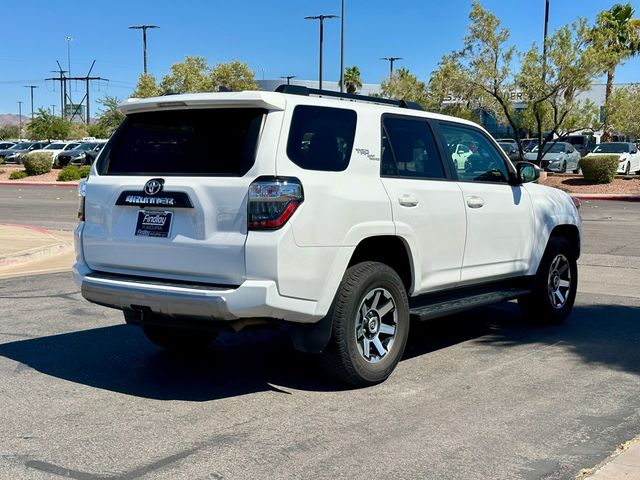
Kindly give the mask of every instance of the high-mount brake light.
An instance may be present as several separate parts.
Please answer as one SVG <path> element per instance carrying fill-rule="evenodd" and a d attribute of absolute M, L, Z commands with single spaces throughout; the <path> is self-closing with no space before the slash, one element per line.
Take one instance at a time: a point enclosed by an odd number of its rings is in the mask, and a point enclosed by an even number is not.
<path fill-rule="evenodd" d="M 248 199 L 248 230 L 272 230 L 281 228 L 293 214 L 304 199 L 302 186 L 298 178 L 286 177 L 260 177 L 250 185 Z"/>

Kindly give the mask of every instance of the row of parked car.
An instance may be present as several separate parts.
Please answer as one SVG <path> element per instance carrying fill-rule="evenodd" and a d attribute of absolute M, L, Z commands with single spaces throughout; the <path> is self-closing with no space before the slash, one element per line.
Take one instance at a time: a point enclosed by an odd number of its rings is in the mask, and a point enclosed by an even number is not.
<path fill-rule="evenodd" d="M 523 143 L 524 157 L 522 158 L 516 142 L 512 139 L 497 139 L 500 146 L 514 163 L 522 160 L 536 164 L 546 171 L 563 173 L 569 171 L 580 173 L 580 160 L 585 157 L 596 155 L 618 155 L 619 159 L 618 173 L 627 175 L 633 173 L 640 175 L 640 155 L 637 144 L 631 142 L 613 142 L 594 144 L 566 141 L 547 142 L 544 146 L 544 151 L 540 161 L 538 159 L 538 151 L 537 138 L 533 147 L 530 142 L 533 139 L 524 139 L 529 143 Z"/>
<path fill-rule="evenodd" d="M 43 152 L 51 155 L 53 168 L 62 168 L 68 165 L 89 165 L 93 163 L 106 142 L 106 140 L 87 139 L 83 141 L 0 141 L 0 163 L 15 164 L 22 164 L 22 157 L 29 153 L 36 153 Z"/>

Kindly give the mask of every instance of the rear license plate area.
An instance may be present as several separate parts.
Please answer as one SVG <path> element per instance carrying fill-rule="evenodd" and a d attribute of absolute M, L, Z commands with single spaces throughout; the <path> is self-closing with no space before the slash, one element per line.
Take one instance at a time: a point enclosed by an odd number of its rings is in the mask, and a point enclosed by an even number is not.
<path fill-rule="evenodd" d="M 162 238 L 167 238 L 169 235 L 171 227 L 173 212 L 167 211 L 156 211 L 142 210 L 138 212 L 135 234 L 136 236 L 140 236 Z"/>

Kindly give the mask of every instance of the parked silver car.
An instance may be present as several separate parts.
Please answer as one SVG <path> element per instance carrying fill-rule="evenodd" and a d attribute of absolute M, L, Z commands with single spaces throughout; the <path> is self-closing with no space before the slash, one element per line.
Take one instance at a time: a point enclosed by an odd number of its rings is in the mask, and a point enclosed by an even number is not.
<path fill-rule="evenodd" d="M 581 156 L 579 152 L 570 144 L 565 142 L 549 142 L 544 145 L 544 149 L 541 162 L 538 162 L 538 146 L 534 147 L 531 152 L 526 153 L 524 157 L 525 161 L 533 163 L 539 166 L 543 169 L 547 171 L 563 173 L 570 170 L 577 174 L 580 169 L 579 163 Z"/>

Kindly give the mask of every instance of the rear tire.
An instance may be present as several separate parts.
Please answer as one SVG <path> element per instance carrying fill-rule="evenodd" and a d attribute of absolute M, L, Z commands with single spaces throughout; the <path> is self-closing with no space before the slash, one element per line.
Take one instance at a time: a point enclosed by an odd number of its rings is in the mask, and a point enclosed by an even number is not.
<path fill-rule="evenodd" d="M 395 271 L 385 264 L 369 261 L 354 265 L 346 271 L 328 315 L 332 317 L 332 332 L 330 340 L 321 357 L 323 367 L 332 377 L 354 386 L 365 386 L 379 383 L 387 379 L 401 359 L 405 348 L 409 330 L 409 308 L 406 290 L 401 279 Z"/>
<path fill-rule="evenodd" d="M 555 324 L 563 322 L 571 312 L 576 296 L 578 276 L 576 258 L 573 250 L 567 240 L 561 237 L 552 237 L 548 244 L 533 282 L 533 287 L 531 293 L 518 299 L 519 306 L 524 317 L 532 323 L 545 324 Z"/>
<path fill-rule="evenodd" d="M 205 350 L 217 335 L 215 332 L 206 332 L 184 329 L 161 325 L 147 324 L 142 326 L 143 331 L 148 340 L 160 347 L 171 352 L 184 353 L 195 353 Z"/>

